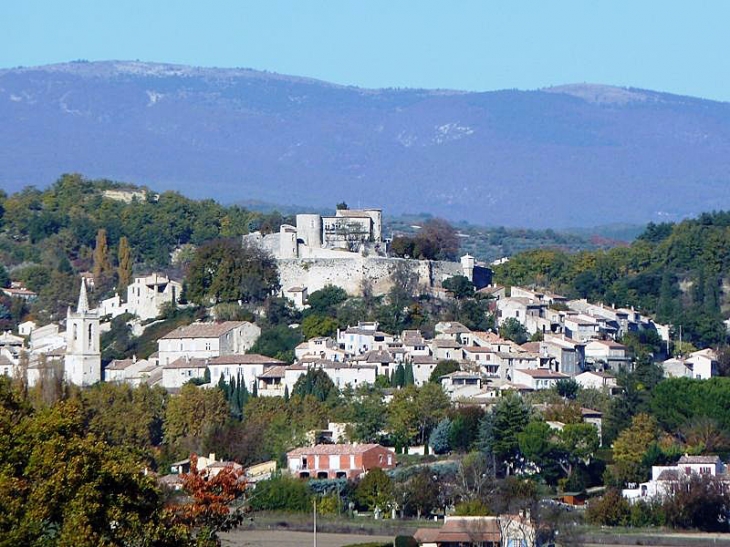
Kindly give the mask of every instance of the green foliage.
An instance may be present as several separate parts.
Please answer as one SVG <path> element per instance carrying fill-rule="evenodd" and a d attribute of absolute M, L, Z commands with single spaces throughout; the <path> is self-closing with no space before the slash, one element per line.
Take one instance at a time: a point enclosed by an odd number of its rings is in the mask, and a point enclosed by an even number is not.
<path fill-rule="evenodd" d="M 429 444 L 432 448 L 435 454 L 444 454 L 450 451 L 451 446 L 450 445 L 449 439 L 451 428 L 451 420 L 447 419 L 441 420 L 433 430 L 429 438 Z"/>
<path fill-rule="evenodd" d="M 285 475 L 278 475 L 268 480 L 257 482 L 255 493 L 250 499 L 251 508 L 255 511 L 276 511 L 299 512 L 307 512 L 311 510 L 311 499 L 305 482 Z"/>
<path fill-rule="evenodd" d="M 474 295 L 475 291 L 473 283 L 465 276 L 461 275 L 457 275 L 449 278 L 442 282 L 442 287 L 452 292 L 455 298 L 460 299 L 471 297 Z"/>
<path fill-rule="evenodd" d="M 376 467 L 370 470 L 360 482 L 356 489 L 355 498 L 360 505 L 370 510 L 378 508 L 382 511 L 386 510 L 393 499 L 393 486 L 392 479 L 381 469 Z"/>
<path fill-rule="evenodd" d="M 557 392 L 560 396 L 570 400 L 574 400 L 577 396 L 580 386 L 572 377 L 568 379 L 562 379 L 557 382 L 555 387 Z"/>
<path fill-rule="evenodd" d="M 300 397 L 304 397 L 308 395 L 315 397 L 318 401 L 323 402 L 327 400 L 330 396 L 336 394 L 337 390 L 329 376 L 325 371 L 320 368 L 310 368 L 306 373 L 299 378 L 293 387 L 292 394 Z"/>
<path fill-rule="evenodd" d="M 482 422 L 482 428 L 491 427 L 491 433 L 492 437 L 491 450 L 497 458 L 512 465 L 519 454 L 519 435 L 530 421 L 530 409 L 519 396 L 510 394 L 502 397 L 492 410 L 491 426 L 488 422 Z"/>
<path fill-rule="evenodd" d="M 204 245 L 197 250 L 188 270 L 187 281 L 188 299 L 201 304 L 242 301 L 247 302 L 263 302 L 267 296 L 279 287 L 278 273 L 275 261 L 267 252 L 253 245 L 243 246 L 236 240 L 215 240 Z"/>
<path fill-rule="evenodd" d="M 683 326 L 684 338 L 702 348 L 724 342 L 725 338 L 720 310 L 723 303 L 720 278 L 730 265 L 730 212 L 713 212 L 673 225 L 651 225 L 631 246 L 603 251 L 582 252 L 572 255 L 556 250 L 533 250 L 513 256 L 509 262 L 495 268 L 495 282 L 508 285 L 535 285 L 547 287 L 570 296 L 613 303 L 619 306 L 634 306 L 647 312 L 657 313 L 659 321 Z M 680 291 L 680 283 L 692 283 L 690 291 Z"/>
<path fill-rule="evenodd" d="M 446 375 L 461 370 L 458 362 L 454 360 L 442 360 L 439 361 L 429 377 L 429 382 L 440 384 L 440 378 Z"/>
<path fill-rule="evenodd" d="M 433 218 L 424 222 L 415 237 L 403 236 L 394 237 L 389 248 L 392 255 L 400 257 L 413 258 L 428 260 L 456 260 L 459 250 L 459 240 L 455 229 L 444 219 Z"/>
<path fill-rule="evenodd" d="M 528 334 L 526 328 L 516 318 L 506 318 L 499 327 L 499 334 L 503 339 L 510 340 L 518 344 L 522 344 L 528 341 Z"/>
<path fill-rule="evenodd" d="M 325 287 L 311 293 L 308 297 L 307 301 L 310 306 L 312 313 L 320 315 L 330 316 L 334 315 L 334 309 L 340 304 L 347 300 L 347 294 L 345 290 L 340 287 L 332 285 L 326 285 Z"/>
<path fill-rule="evenodd" d="M 308 339 L 316 337 L 326 337 L 331 336 L 336 333 L 338 325 L 337 321 L 333 318 L 316 314 L 310 314 L 302 322 L 301 326 L 302 332 L 305 338 Z"/>
<path fill-rule="evenodd" d="M 480 499 L 474 499 L 470 500 L 466 500 L 458 503 L 455 507 L 455 516 L 488 516 L 492 514 L 488 506 Z"/>
<path fill-rule="evenodd" d="M 1 263 L 0 266 L 0 288 L 5 288 L 10 286 L 10 277 L 5 268 Z"/>
<path fill-rule="evenodd" d="M 651 410 L 658 421 L 667 431 L 674 431 L 694 420 L 704 417 L 714 419 L 721 428 L 726 431 L 730 430 L 730 378 L 715 377 L 708 380 L 697 380 L 685 378 L 674 378 L 665 380 L 656 386 L 651 392 Z"/>
<path fill-rule="evenodd" d="M 76 545 L 80 546 L 145 544 L 156 545 L 185 545 L 188 537 L 186 530 L 172 525 L 154 480 L 139 473 L 143 465 L 126 446 L 112 446 L 84 429 L 84 412 L 80 400 L 59 401 L 48 408 L 34 412 L 18 393 L 13 392 L 8 381 L 0 377 L 0 442 L 5 464 L 0 470 L 0 536 L 4 545 Z"/>
<path fill-rule="evenodd" d="M 264 330 L 250 350 L 251 353 L 256 353 L 279 359 L 288 362 L 293 362 L 294 358 L 294 350 L 298 344 L 302 342 L 303 339 L 299 329 L 292 329 L 285 325 L 277 325 L 277 326 Z"/>
<path fill-rule="evenodd" d="M 463 407 L 456 410 L 453 415 L 449 435 L 449 444 L 452 450 L 463 452 L 469 452 L 474 446 L 477 440 L 480 422 L 485 413 L 478 407 Z"/>

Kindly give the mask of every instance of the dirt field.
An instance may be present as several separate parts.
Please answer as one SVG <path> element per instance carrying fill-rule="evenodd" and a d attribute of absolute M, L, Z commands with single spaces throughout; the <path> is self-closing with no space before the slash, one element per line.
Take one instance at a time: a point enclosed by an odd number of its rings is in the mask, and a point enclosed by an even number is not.
<path fill-rule="evenodd" d="M 256 530 L 238 530 L 221 535 L 224 547 L 296 547 L 313 545 L 313 536 L 311 532 L 307 532 Z M 393 536 L 381 536 L 323 533 L 317 533 L 317 547 L 341 547 L 349 544 L 373 541 L 393 541 Z"/>

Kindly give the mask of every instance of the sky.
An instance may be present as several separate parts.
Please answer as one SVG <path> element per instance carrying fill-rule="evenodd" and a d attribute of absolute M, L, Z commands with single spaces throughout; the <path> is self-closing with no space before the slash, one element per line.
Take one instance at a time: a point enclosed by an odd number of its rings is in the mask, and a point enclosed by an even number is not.
<path fill-rule="evenodd" d="M 3 0 L 0 4 L 0 68 L 38 65 L 78 60 L 136 60 L 223 67 L 243 67 L 321 79 L 335 83 L 373 88 L 384 87 L 436 88 L 481 91 L 501 89 L 534 89 L 562 84 L 586 82 L 645 88 L 730 102 L 730 1 L 620 0 L 450 0 L 328 0 L 206 0 Z"/>

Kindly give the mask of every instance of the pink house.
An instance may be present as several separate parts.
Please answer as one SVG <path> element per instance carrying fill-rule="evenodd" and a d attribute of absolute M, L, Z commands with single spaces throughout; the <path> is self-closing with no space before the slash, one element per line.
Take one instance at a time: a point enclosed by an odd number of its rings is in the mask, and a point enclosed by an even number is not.
<path fill-rule="evenodd" d="M 355 478 L 374 468 L 391 469 L 396 466 L 395 454 L 391 451 L 378 444 L 320 444 L 315 446 L 298 448 L 287 454 L 287 467 L 293 475 L 303 478 Z"/>

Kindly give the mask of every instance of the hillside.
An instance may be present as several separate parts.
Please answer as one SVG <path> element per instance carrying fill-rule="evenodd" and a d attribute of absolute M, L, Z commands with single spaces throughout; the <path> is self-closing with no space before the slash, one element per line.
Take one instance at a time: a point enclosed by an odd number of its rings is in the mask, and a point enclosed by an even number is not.
<path fill-rule="evenodd" d="M 212 197 L 228 203 L 257 200 L 308 207 L 329 207 L 334 200 L 345 200 L 352 206 L 381 206 L 390 214 L 425 212 L 482 225 L 564 228 L 621 222 L 638 223 L 677 219 L 730 205 L 730 104 L 639 90 L 590 85 L 563 86 L 537 91 L 499 91 L 483 93 L 395 89 L 369 90 L 245 69 L 204 69 L 162 64 L 110 61 L 0 70 L 0 186 L 10 192 L 32 183 L 44 188 L 65 171 L 179 191 L 194 197 Z"/>

